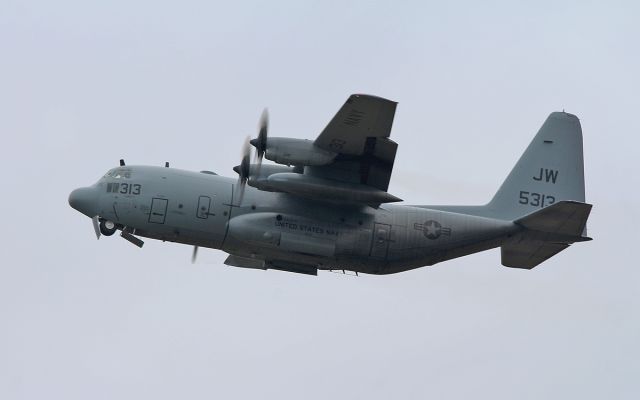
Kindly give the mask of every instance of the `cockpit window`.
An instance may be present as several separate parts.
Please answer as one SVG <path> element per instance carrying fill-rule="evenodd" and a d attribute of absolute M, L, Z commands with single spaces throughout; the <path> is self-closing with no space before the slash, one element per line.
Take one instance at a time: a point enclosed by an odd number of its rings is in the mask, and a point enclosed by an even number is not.
<path fill-rule="evenodd" d="M 123 179 L 129 179 L 131 176 L 131 170 L 124 168 L 115 168 L 111 170 L 110 170 L 106 173 L 104 177 L 106 178 Z"/>

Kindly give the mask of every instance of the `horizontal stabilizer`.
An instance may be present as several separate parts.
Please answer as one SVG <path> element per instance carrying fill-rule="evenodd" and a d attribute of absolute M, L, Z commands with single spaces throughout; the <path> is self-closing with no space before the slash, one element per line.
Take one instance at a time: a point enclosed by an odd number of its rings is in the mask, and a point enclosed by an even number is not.
<path fill-rule="evenodd" d="M 518 243 L 502 246 L 501 251 L 501 257 L 502 265 L 513 268 L 531 269 L 570 246 L 569 244 L 561 243 L 552 243 L 540 241 L 523 241 Z"/>
<path fill-rule="evenodd" d="M 526 229 L 512 241 L 502 246 L 501 250 L 502 264 L 507 267 L 531 269 L 568 247 L 573 243 L 592 239 L 585 236 L 586 230 L 586 223 L 593 205 L 572 201 L 562 201 L 514 221 L 514 223 Z"/>
<path fill-rule="evenodd" d="M 561 235 L 574 236 L 581 237 L 586 230 L 586 223 L 592 207 L 591 204 L 573 201 L 561 201 L 538 211 L 530 214 L 515 221 L 515 223 L 530 230 Z"/>

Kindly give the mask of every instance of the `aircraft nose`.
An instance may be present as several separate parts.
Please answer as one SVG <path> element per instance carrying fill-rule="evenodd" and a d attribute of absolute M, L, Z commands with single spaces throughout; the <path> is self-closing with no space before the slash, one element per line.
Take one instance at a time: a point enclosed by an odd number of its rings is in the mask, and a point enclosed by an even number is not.
<path fill-rule="evenodd" d="M 79 188 L 72 191 L 68 199 L 70 206 L 85 215 L 91 218 L 97 215 L 98 201 L 98 195 L 97 191 L 93 188 L 86 188 Z"/>

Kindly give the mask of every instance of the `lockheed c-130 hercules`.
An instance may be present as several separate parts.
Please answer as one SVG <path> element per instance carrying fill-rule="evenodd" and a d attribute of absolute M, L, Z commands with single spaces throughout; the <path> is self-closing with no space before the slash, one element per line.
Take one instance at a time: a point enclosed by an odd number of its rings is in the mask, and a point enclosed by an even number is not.
<path fill-rule="evenodd" d="M 563 111 L 550 114 L 491 202 L 481 206 L 436 206 L 392 204 L 402 200 L 387 192 L 398 145 L 389 138 L 397 103 L 376 96 L 353 94 L 315 140 L 267 137 L 268 115 L 263 112 L 257 138 L 245 142 L 241 164 L 235 167 L 238 179 L 224 177 L 208 171 L 194 172 L 159 166 L 128 166 L 123 160 L 92 186 L 74 190 L 69 197 L 70 205 L 93 220 L 96 236 L 110 236 L 120 229 L 123 238 L 140 247 L 143 237 L 192 245 L 194 261 L 198 246 L 223 250 L 229 255 L 224 264 L 238 267 L 279 270 L 316 275 L 319 270 L 345 270 L 371 274 L 391 274 L 433 264 L 500 246 L 502 265 L 509 267 L 531 269 L 576 242 L 587 241 L 586 224 L 592 205 L 585 203 L 582 133 L 579 118 Z M 256 149 L 256 162 L 250 163 L 251 145 Z M 262 164 L 263 157 L 276 163 Z"/>

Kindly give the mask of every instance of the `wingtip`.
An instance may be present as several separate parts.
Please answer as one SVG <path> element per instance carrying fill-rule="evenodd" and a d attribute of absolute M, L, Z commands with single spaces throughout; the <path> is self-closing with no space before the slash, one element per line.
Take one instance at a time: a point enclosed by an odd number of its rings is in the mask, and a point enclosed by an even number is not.
<path fill-rule="evenodd" d="M 398 102 L 385 98 L 379 96 L 361 93 L 356 93 L 351 95 L 347 101 L 348 102 L 361 98 L 366 99 L 381 101 L 390 102 L 388 103 L 398 104 Z"/>

